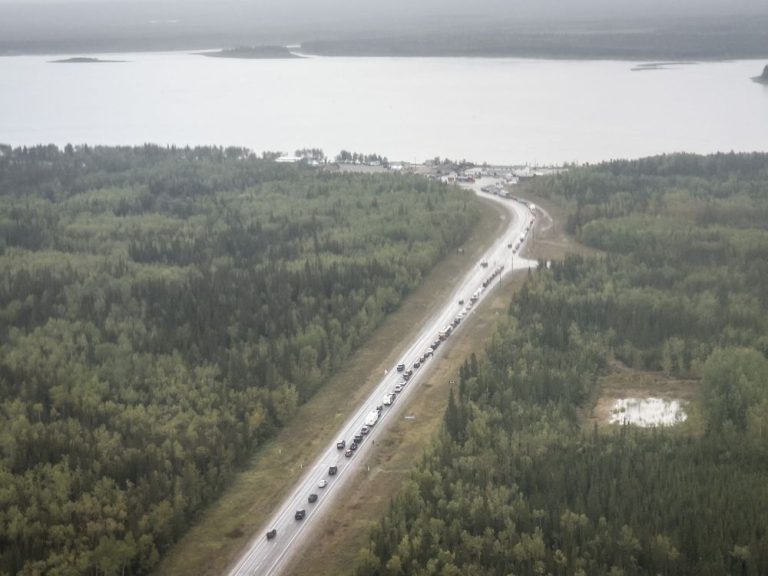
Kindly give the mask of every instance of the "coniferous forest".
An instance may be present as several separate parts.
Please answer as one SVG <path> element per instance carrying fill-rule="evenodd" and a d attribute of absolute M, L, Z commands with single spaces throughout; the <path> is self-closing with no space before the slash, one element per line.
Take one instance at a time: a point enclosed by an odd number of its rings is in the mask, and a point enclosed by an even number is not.
<path fill-rule="evenodd" d="M 281 165 L 258 159 L 241 148 L 168 149 L 154 146 L 128 148 L 44 146 L 29 148 L 0 147 L 0 574 L 101 575 L 146 573 L 206 503 L 218 494 L 242 459 L 293 415 L 297 406 L 311 396 L 445 253 L 464 241 L 479 215 L 473 199 L 461 190 L 411 176 L 329 174 L 301 165 Z"/>
<path fill-rule="evenodd" d="M 534 271 L 514 298 L 483 358 L 467 358 L 450 398 L 440 434 L 375 528 L 357 563 L 357 575 L 698 575 L 768 575 L 768 183 L 768 155 L 722 154 L 713 156 L 675 155 L 580 168 L 534 182 L 531 191 L 567 207 L 569 230 L 584 243 L 601 250 L 596 257 L 571 256 Z M 685 424 L 663 429 L 586 425 L 583 418 L 599 391 L 600 377 L 616 361 L 632 368 L 695 380 L 698 399 L 687 407 L 692 416 Z"/>

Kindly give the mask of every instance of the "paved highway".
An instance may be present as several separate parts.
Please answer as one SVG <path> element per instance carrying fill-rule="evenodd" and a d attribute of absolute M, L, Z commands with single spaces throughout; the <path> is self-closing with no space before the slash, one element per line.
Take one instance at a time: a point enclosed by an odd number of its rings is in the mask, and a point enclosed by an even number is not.
<path fill-rule="evenodd" d="M 438 347 L 419 369 L 413 369 L 413 365 L 430 347 L 444 327 L 449 326 L 461 311 L 467 314 L 483 300 L 494 286 L 511 271 L 535 266 L 537 262 L 521 258 L 519 254 L 529 238 L 528 231 L 532 228 L 534 215 L 528 206 L 521 202 L 504 199 L 482 192 L 481 188 L 495 181 L 483 178 L 470 186 L 479 196 L 501 203 L 505 207 L 508 223 L 503 232 L 477 263 L 456 286 L 446 303 L 424 324 L 423 328 L 403 354 L 400 361 L 414 372 L 392 406 L 383 406 L 379 419 L 351 457 L 345 457 L 345 449 L 337 450 L 336 441 L 344 439 L 348 448 L 353 437 L 358 434 L 372 410 L 382 405 L 384 395 L 393 392 L 396 385 L 403 384 L 403 375 L 392 367 L 369 396 L 346 421 L 330 444 L 307 469 L 292 491 L 276 507 L 275 511 L 261 532 L 254 537 L 230 571 L 229 576 L 275 576 L 281 571 L 321 516 L 333 511 L 333 499 L 343 497 L 344 489 L 352 479 L 361 453 L 370 450 L 370 444 L 385 433 L 387 427 L 401 413 L 414 389 L 419 386 L 423 374 L 442 352 L 442 347 Z M 295 520 L 296 510 L 307 510 L 304 520 Z M 330 466 L 338 466 L 338 472 L 331 477 L 328 473 Z M 309 503 L 308 496 L 313 493 L 318 495 L 317 502 Z M 267 539 L 266 532 L 273 529 L 277 531 L 274 538 Z M 471 296 L 478 293 L 478 301 L 470 306 Z M 323 479 L 328 483 L 323 489 L 317 485 Z M 454 331 L 462 330 L 460 322 Z M 458 305 L 459 300 L 464 300 L 464 305 Z M 488 288 L 482 289 L 485 281 Z"/>

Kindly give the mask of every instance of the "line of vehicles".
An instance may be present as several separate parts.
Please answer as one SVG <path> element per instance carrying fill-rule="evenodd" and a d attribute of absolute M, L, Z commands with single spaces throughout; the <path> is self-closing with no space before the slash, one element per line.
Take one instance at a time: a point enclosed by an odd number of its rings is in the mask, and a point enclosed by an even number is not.
<path fill-rule="evenodd" d="M 371 410 L 366 416 L 362 427 L 349 443 L 344 439 L 339 440 L 336 444 L 337 451 L 344 451 L 345 458 L 351 458 L 362 445 L 365 439 L 379 420 L 385 407 L 390 407 L 395 402 L 397 395 L 403 391 L 416 370 L 423 366 L 428 359 L 432 357 L 441 344 L 450 337 L 454 330 L 463 320 L 479 299 L 482 293 L 505 269 L 502 265 L 493 269 L 490 275 L 485 278 L 480 286 L 471 296 L 465 306 L 464 298 L 459 300 L 459 304 L 462 308 L 452 321 L 439 331 L 438 336 L 424 352 L 409 367 L 404 363 L 399 363 L 396 367 L 396 371 L 402 375 L 402 381 L 394 386 L 393 391 L 384 395 L 382 403 Z M 296 521 L 303 521 L 307 515 L 307 508 L 296 509 L 294 517 Z M 314 492 L 309 494 L 307 500 L 309 504 L 316 504 L 320 496 Z M 328 470 L 328 477 L 336 476 L 338 470 L 338 465 L 331 465 Z M 274 539 L 278 532 L 273 528 L 265 534 L 268 540 Z M 322 489 L 328 485 L 328 480 L 323 478 L 318 481 L 317 488 Z M 481 266 L 488 267 L 487 261 L 483 260 Z M 530 227 L 530 223 L 525 232 L 527 233 Z M 521 237 L 520 244 L 525 236 Z"/>
<path fill-rule="evenodd" d="M 535 221 L 536 215 L 536 208 L 535 204 L 515 198 L 515 200 L 525 204 L 530 210 L 532 217 L 518 239 L 509 241 L 507 245 L 508 248 L 513 249 L 513 253 L 517 253 L 525 241 L 526 237 L 528 234 Z"/>
<path fill-rule="evenodd" d="M 367 414 L 363 425 L 358 433 L 354 435 L 352 440 L 348 445 L 345 439 L 339 440 L 336 445 L 338 451 L 344 450 L 344 456 L 350 459 L 362 444 L 365 438 L 378 421 L 383 409 L 383 405 L 378 405 Z M 301 521 L 305 519 L 307 515 L 307 508 L 296 509 L 294 516 L 296 521 Z M 309 504 L 315 504 L 319 499 L 319 495 L 314 492 L 308 495 L 307 500 Z M 338 465 L 330 465 L 327 473 L 329 477 L 335 476 L 338 472 Z M 322 477 L 317 484 L 317 489 L 325 489 L 328 485 L 328 480 Z M 276 529 L 273 529 L 267 532 L 267 539 L 270 540 L 276 537 Z M 392 401 L 388 403 L 391 405 Z"/>

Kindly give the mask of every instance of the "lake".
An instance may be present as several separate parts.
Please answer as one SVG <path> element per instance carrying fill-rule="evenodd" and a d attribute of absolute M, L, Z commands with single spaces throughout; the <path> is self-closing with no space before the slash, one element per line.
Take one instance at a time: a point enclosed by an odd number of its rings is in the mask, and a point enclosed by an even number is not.
<path fill-rule="evenodd" d="M 768 88 L 749 79 L 762 71 L 765 61 L 716 62 L 634 71 L 635 63 L 616 61 L 559 61 L 515 59 L 421 58 L 313 58 L 290 60 L 249 60 L 219 59 L 177 52 L 100 55 L 105 59 L 128 60 L 124 63 L 50 64 L 55 57 L 28 56 L 0 58 L 0 142 L 23 146 L 40 143 L 137 144 L 145 143 L 241 145 L 260 151 L 319 147 L 332 156 L 342 149 L 386 155 L 393 160 L 419 161 L 436 156 L 493 163 L 535 163 L 590 162 L 678 151 L 700 152 L 768 150 Z"/>

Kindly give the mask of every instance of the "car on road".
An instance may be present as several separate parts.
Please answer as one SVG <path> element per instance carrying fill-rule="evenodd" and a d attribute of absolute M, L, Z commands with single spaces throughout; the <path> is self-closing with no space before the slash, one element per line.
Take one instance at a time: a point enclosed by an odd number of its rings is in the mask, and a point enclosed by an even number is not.
<path fill-rule="evenodd" d="M 336 445 L 337 449 L 341 450 L 345 448 L 346 444 L 345 440 L 339 440 Z"/>
<path fill-rule="evenodd" d="M 318 495 L 314 493 L 311 493 L 308 497 L 308 501 L 309 503 L 313 503 L 317 501 L 318 499 Z"/>
<path fill-rule="evenodd" d="M 338 468 L 336 465 L 331 465 L 333 466 L 329 466 L 328 475 L 332 476 L 337 474 Z"/>
<path fill-rule="evenodd" d="M 405 364 L 403 363 L 399 364 L 398 363 L 396 370 L 397 368 L 397 372 L 403 372 L 405 369 Z"/>
<path fill-rule="evenodd" d="M 418 361 L 414 362 L 414 369 L 418 369 L 421 365 L 421 360 L 416 360 Z"/>
<path fill-rule="evenodd" d="M 363 436 L 362 434 L 358 434 L 354 436 L 354 444 L 359 445 L 363 440 Z"/>
<path fill-rule="evenodd" d="M 360 431 L 360 434 L 365 435 L 366 435 L 370 432 L 370 428 L 367 426 L 363 426 Z"/>
<path fill-rule="evenodd" d="M 350 449 L 347 449 L 345 453 L 345 457 L 350 458 L 354 453 L 354 451 Z"/>
<path fill-rule="evenodd" d="M 395 384 L 394 391 L 395 393 L 399 393 L 403 390 L 403 386 L 401 384 L 397 384 L 396 386 Z"/>
<path fill-rule="evenodd" d="M 484 259 L 483 259 L 480 264 L 483 268 L 488 267 L 488 261 Z"/>
<path fill-rule="evenodd" d="M 266 535 L 267 540 L 271 540 L 275 538 L 277 533 L 277 530 L 273 528 L 273 529 L 267 532 Z"/>
<path fill-rule="evenodd" d="M 306 510 L 304 509 L 300 509 L 295 512 L 295 520 L 299 520 L 297 521 L 303 520 L 306 516 Z"/>
<path fill-rule="evenodd" d="M 352 452 L 353 451 L 357 450 L 358 446 L 358 444 L 357 443 L 353 441 L 350 445 L 349 448 Z"/>
<path fill-rule="evenodd" d="M 322 488 L 321 489 L 326 487 L 328 483 L 326 479 L 321 479 L 318 483 L 318 488 Z"/>
<path fill-rule="evenodd" d="M 384 400 L 383 401 L 384 405 L 389 405 L 393 404 L 394 400 L 395 400 L 396 396 L 394 393 L 389 393 L 384 396 Z"/>
<path fill-rule="evenodd" d="M 458 305 L 460 306 L 464 305 L 464 300 L 463 298 L 458 300 Z"/>

